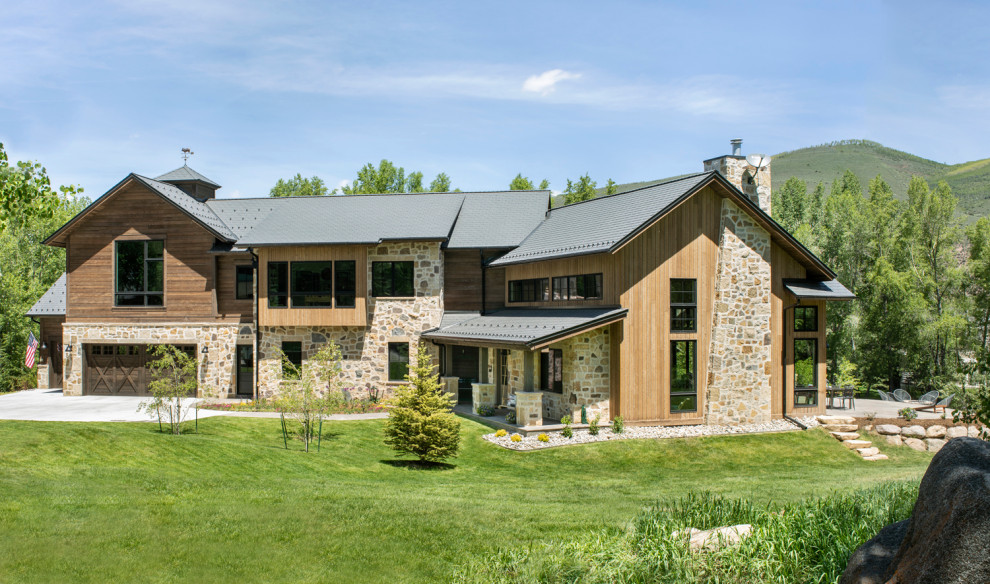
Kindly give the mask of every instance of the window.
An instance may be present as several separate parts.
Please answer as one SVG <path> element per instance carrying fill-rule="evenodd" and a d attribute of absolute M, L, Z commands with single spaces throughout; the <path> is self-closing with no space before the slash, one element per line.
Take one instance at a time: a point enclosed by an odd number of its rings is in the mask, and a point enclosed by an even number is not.
<path fill-rule="evenodd" d="M 300 261 L 291 263 L 290 273 L 291 277 L 291 304 L 293 308 L 306 307 L 332 307 L 331 295 L 332 281 L 332 261 Z"/>
<path fill-rule="evenodd" d="M 115 264 L 116 271 L 115 306 L 163 306 L 164 274 L 164 242 L 160 240 L 148 241 L 117 241 Z"/>
<path fill-rule="evenodd" d="M 302 343 L 299 341 L 283 341 L 281 347 L 284 358 L 282 365 L 282 371 L 283 379 L 298 379 L 302 364 Z M 291 367 L 287 366 L 286 361 L 293 366 Z"/>
<path fill-rule="evenodd" d="M 813 306 L 798 306 L 794 308 L 794 331 L 803 332 L 814 332 L 818 330 L 818 319 L 817 307 Z"/>
<path fill-rule="evenodd" d="M 372 295 L 376 297 L 414 297 L 414 276 L 413 261 L 398 261 L 396 262 L 372 262 Z"/>
<path fill-rule="evenodd" d="M 509 374 L 508 361 L 509 351 L 506 349 L 498 349 L 499 380 L 502 388 L 508 388 L 509 380 Z"/>
<path fill-rule="evenodd" d="M 677 340 L 671 342 L 670 400 L 670 412 L 697 412 L 697 357 L 696 353 L 697 341 L 693 340 Z"/>
<path fill-rule="evenodd" d="M 346 261 L 336 261 L 334 264 L 334 278 L 335 306 L 339 308 L 352 307 L 356 307 L 356 262 L 352 260 Z"/>
<path fill-rule="evenodd" d="M 289 295 L 289 271 L 287 262 L 268 262 L 268 304 L 270 308 L 287 308 Z"/>
<path fill-rule="evenodd" d="M 571 276 L 557 277 L 553 278 L 553 300 L 576 300 L 597 299 L 602 297 L 602 274 L 590 274 Z"/>
<path fill-rule="evenodd" d="M 389 381 L 404 381 L 409 368 L 409 343 L 403 342 L 401 343 L 388 343 L 388 376 Z"/>
<path fill-rule="evenodd" d="M 509 302 L 526 302 L 549 301 L 549 279 L 545 278 L 538 279 L 514 280 L 509 282 Z"/>
<path fill-rule="evenodd" d="M 816 406 L 818 402 L 817 375 L 817 339 L 794 339 L 794 406 Z"/>
<path fill-rule="evenodd" d="M 671 332 L 695 332 L 697 328 L 697 298 L 696 279 L 670 279 L 671 326 Z"/>
<path fill-rule="evenodd" d="M 541 390 L 562 393 L 562 350 L 558 349 L 552 349 L 540 353 L 541 378 Z"/>
<path fill-rule="evenodd" d="M 236 276 L 236 283 L 235 296 L 237 300 L 248 299 L 253 299 L 253 268 L 248 265 L 235 266 Z"/>

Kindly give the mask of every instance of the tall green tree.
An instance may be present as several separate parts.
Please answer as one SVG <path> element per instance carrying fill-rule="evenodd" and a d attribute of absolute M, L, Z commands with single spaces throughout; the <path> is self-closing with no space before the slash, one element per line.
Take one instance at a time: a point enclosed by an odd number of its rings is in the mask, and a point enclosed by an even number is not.
<path fill-rule="evenodd" d="M 796 232 L 800 226 L 806 222 L 807 218 L 806 208 L 808 203 L 807 187 L 806 182 L 791 176 L 779 190 L 773 192 L 771 198 L 771 205 L 773 217 L 778 223 L 790 232 Z"/>
<path fill-rule="evenodd" d="M 19 161 L 11 165 L 3 143 L 0 141 L 0 230 L 4 230 L 11 221 L 20 220 L 37 217 L 43 219 L 52 217 L 58 210 L 62 200 L 82 192 L 83 188 L 74 186 L 60 186 L 57 190 L 53 190 L 46 169 L 40 163 Z"/>
<path fill-rule="evenodd" d="M 607 196 L 613 195 L 617 193 L 617 185 L 613 179 L 609 178 L 604 189 L 604 195 Z"/>
<path fill-rule="evenodd" d="M 423 173 L 418 171 L 410 173 L 406 183 L 406 192 L 413 193 L 419 193 L 426 192 L 427 189 L 423 186 Z"/>
<path fill-rule="evenodd" d="M 447 192 L 451 191 L 451 179 L 446 173 L 440 172 L 430 184 L 430 192 Z"/>
<path fill-rule="evenodd" d="M 527 177 L 523 177 L 520 172 L 515 178 L 510 181 L 509 188 L 511 190 L 534 190 L 534 183 Z"/>
<path fill-rule="evenodd" d="M 358 171 L 356 179 L 349 185 L 343 186 L 342 191 L 345 195 L 359 194 L 404 193 L 407 186 L 404 168 L 395 166 L 390 160 L 382 159 L 376 168 L 372 163 L 368 163 Z"/>
<path fill-rule="evenodd" d="M 979 363 L 990 363 L 990 218 L 983 217 L 967 229 L 967 237 L 970 244 L 969 257 L 967 268 L 967 288 L 971 300 L 970 319 L 976 326 L 976 337 Z"/>
<path fill-rule="evenodd" d="M 589 175 L 585 174 L 579 178 L 576 182 L 572 182 L 569 178 L 567 181 L 567 185 L 563 193 L 565 204 L 570 204 L 591 199 L 595 197 L 597 183 L 591 179 Z"/>
<path fill-rule="evenodd" d="M 324 196 L 337 193 L 335 188 L 332 192 L 329 190 L 322 179 L 316 176 L 309 178 L 304 178 L 298 172 L 295 176 L 287 180 L 279 179 L 269 192 L 269 196 L 274 198 L 289 197 L 316 196 Z"/>

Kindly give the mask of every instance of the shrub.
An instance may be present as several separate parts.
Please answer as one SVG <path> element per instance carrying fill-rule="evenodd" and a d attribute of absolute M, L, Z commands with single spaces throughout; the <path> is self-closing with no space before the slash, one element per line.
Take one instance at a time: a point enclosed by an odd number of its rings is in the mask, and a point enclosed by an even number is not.
<path fill-rule="evenodd" d="M 570 439 L 573 435 L 573 431 L 570 425 L 572 421 L 570 415 L 565 415 L 560 420 L 564 427 L 561 432 L 564 437 Z"/>
<path fill-rule="evenodd" d="M 460 440 L 460 421 L 450 410 L 456 398 L 444 392 L 425 343 L 419 343 L 415 364 L 406 376 L 407 383 L 396 390 L 392 401 L 394 405 L 385 424 L 385 443 L 401 453 L 415 455 L 422 461 L 437 462 L 457 454 Z"/>
<path fill-rule="evenodd" d="M 589 434 L 593 436 L 598 436 L 600 428 L 599 430 L 600 415 L 596 414 L 594 418 L 590 421 L 588 429 Z"/>
<path fill-rule="evenodd" d="M 486 417 L 495 416 L 495 409 L 492 405 L 482 404 L 476 407 L 476 412 L 479 416 Z"/>
<path fill-rule="evenodd" d="M 495 436 L 498 437 L 503 437 L 507 435 L 508 434 L 506 430 L 504 429 L 500 429 L 496 431 Z"/>
<path fill-rule="evenodd" d="M 343 404 L 345 398 L 339 388 L 341 384 L 341 369 L 342 351 L 336 343 L 331 341 L 322 347 L 303 368 L 297 368 L 283 356 L 283 370 L 288 373 L 285 388 L 272 402 L 275 408 L 280 413 L 285 447 L 289 435 L 303 443 L 307 453 L 315 440 L 318 450 L 322 440 L 322 425 L 326 416 Z"/>
<path fill-rule="evenodd" d="M 624 422 L 621 416 L 614 416 L 612 423 L 612 432 L 616 434 L 621 434 L 624 430 Z"/>
<path fill-rule="evenodd" d="M 898 416 L 906 420 L 910 421 L 917 418 L 918 414 L 914 409 L 909 407 L 905 407 L 898 411 Z"/>
<path fill-rule="evenodd" d="M 181 434 L 181 423 L 188 415 L 192 408 L 188 407 L 183 408 L 182 399 L 195 396 L 198 385 L 196 371 L 196 361 L 194 357 L 172 345 L 156 345 L 150 350 L 157 358 L 148 365 L 151 377 L 149 388 L 154 399 L 141 402 L 138 408 L 158 417 L 160 429 L 165 422 L 172 434 Z"/>
<path fill-rule="evenodd" d="M 522 440 L 522 436 L 516 433 L 515 433 L 511 435 L 510 440 L 513 442 L 519 442 Z"/>
<path fill-rule="evenodd" d="M 537 436 L 538 441 L 545 443 L 549 442 L 549 437 L 546 433 L 542 433 Z"/>
<path fill-rule="evenodd" d="M 506 415 L 504 420 L 508 423 L 512 424 L 516 424 L 517 420 L 516 412 L 514 411 L 509 411 Z"/>
<path fill-rule="evenodd" d="M 954 400 L 962 399 L 960 405 L 952 404 L 956 407 L 953 417 L 954 422 L 963 422 L 970 425 L 985 426 L 978 436 L 983 439 L 990 441 L 990 431 L 986 430 L 990 427 L 990 387 L 984 385 L 973 392 L 955 394 Z"/>

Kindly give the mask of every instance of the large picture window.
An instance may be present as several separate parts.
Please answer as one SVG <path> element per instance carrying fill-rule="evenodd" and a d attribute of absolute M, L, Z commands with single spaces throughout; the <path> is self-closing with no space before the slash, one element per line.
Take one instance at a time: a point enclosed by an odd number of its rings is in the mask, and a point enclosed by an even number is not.
<path fill-rule="evenodd" d="M 164 306 L 164 240 L 147 240 L 145 241 L 117 241 L 115 247 L 115 306 Z"/>
<path fill-rule="evenodd" d="M 817 339 L 809 339 L 799 338 L 794 340 L 794 400 L 795 406 L 817 406 L 818 402 L 817 375 Z"/>
<path fill-rule="evenodd" d="M 404 381 L 408 372 L 409 364 L 409 343 L 405 342 L 399 343 L 388 343 L 388 369 L 389 381 Z"/>
<path fill-rule="evenodd" d="M 803 332 L 814 332 L 818 330 L 818 316 L 817 307 L 813 306 L 798 306 L 794 308 L 794 331 Z"/>
<path fill-rule="evenodd" d="M 671 413 L 682 412 L 696 412 L 698 408 L 697 389 L 697 340 L 677 340 L 671 342 L 670 399 L 670 409 Z"/>
<path fill-rule="evenodd" d="M 412 261 L 396 261 L 394 262 L 372 262 L 372 295 L 376 297 L 414 297 L 414 265 Z"/>
<path fill-rule="evenodd" d="M 671 332 L 695 332 L 697 328 L 697 279 L 671 279 L 670 284 L 671 328 Z"/>
<path fill-rule="evenodd" d="M 556 277 L 553 278 L 553 300 L 557 301 L 566 300 L 580 300 L 597 299 L 602 297 L 602 273 L 590 274 Z"/>
<path fill-rule="evenodd" d="M 549 279 L 545 278 L 536 278 L 538 279 L 514 280 L 509 282 L 509 302 L 526 302 L 549 301 Z"/>
<path fill-rule="evenodd" d="M 288 262 L 269 262 L 267 283 L 268 287 L 268 304 L 270 308 L 287 308 L 289 299 L 289 273 Z"/>
<path fill-rule="evenodd" d="M 235 266 L 236 278 L 235 298 L 239 300 L 248 299 L 253 299 L 253 270 L 252 266 L 246 265 Z"/>
<path fill-rule="evenodd" d="M 350 308 L 356 306 L 356 263 L 353 259 L 344 261 L 336 261 L 334 264 L 334 278 L 335 306 L 339 308 Z"/>
<path fill-rule="evenodd" d="M 291 277 L 291 302 L 293 308 L 302 307 L 332 307 L 331 291 L 332 287 L 332 261 L 293 261 L 290 269 Z"/>

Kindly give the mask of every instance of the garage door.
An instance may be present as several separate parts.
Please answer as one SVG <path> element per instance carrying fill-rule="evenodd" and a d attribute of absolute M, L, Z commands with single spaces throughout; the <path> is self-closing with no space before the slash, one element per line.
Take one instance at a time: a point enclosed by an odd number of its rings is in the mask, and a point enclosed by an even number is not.
<path fill-rule="evenodd" d="M 150 395 L 148 384 L 151 380 L 147 364 L 156 358 L 150 351 L 151 345 L 85 345 L 86 355 L 86 381 L 84 385 L 84 393 L 91 395 L 124 395 L 145 396 Z M 191 346 L 179 347 L 191 354 L 195 355 L 195 347 Z"/>

